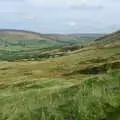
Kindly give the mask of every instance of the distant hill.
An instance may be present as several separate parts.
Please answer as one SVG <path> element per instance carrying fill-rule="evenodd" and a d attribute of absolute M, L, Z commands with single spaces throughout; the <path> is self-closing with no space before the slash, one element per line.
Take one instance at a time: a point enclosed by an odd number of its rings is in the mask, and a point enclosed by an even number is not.
<path fill-rule="evenodd" d="M 102 36 L 104 35 L 98 34 L 41 34 L 37 32 L 26 31 L 22 30 L 6 29 L 1 29 L 0 32 L 0 40 L 44 40 L 42 39 L 47 40 L 74 40 L 72 39 L 77 40 L 81 38 L 89 38 L 87 37 L 93 38 L 97 38 Z"/>
<path fill-rule="evenodd" d="M 1 29 L 0 32 L 0 40 L 34 40 L 32 39 L 37 40 L 45 39 L 42 34 L 35 32 L 20 30 L 11 30 L 13 29 L 9 30 L 11 29 L 6 30 L 8 29 L 4 30 L 6 29 Z"/>
<path fill-rule="evenodd" d="M 99 37 L 104 36 L 100 34 L 43 34 L 35 32 L 20 30 L 0 30 L 0 60 L 10 60 L 27 59 L 39 59 L 43 58 L 44 55 L 46 59 L 47 58 L 52 56 L 47 54 L 49 53 L 48 52 L 55 49 L 59 49 L 63 48 L 62 51 L 67 51 L 72 49 L 75 50 L 79 48 L 79 46 L 73 46 L 77 44 L 79 45 L 88 43 L 92 41 L 93 41 Z M 53 58 L 56 55 L 52 55 Z M 69 47 L 66 46 L 71 46 Z M 46 51 L 47 53 L 45 53 Z M 80 47 L 81 49 L 81 46 Z M 58 52 L 57 53 L 58 55 Z"/>
<path fill-rule="evenodd" d="M 0 32 L 0 46 L 4 46 L 8 48 L 10 46 L 15 47 L 13 48 L 10 47 L 9 51 L 10 50 L 14 51 L 14 48 L 17 48 L 17 50 L 21 50 L 22 48 L 22 50 L 27 48 L 36 48 L 34 49 L 41 48 L 46 48 L 56 46 L 66 46 L 76 44 L 84 43 L 92 41 L 98 38 L 99 37 L 104 36 L 100 34 L 43 34 L 35 32 L 21 30 L 5 29 L 1 29 Z M 4 50 L 7 49 L 3 47 Z"/>

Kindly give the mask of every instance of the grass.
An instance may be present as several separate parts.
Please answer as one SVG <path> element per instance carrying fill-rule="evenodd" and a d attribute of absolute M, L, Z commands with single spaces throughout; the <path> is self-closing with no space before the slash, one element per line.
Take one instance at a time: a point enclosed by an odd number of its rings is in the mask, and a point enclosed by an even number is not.
<path fill-rule="evenodd" d="M 115 110 L 119 110 L 120 100 L 119 91 L 115 90 L 115 88 L 119 88 L 120 86 L 120 70 L 113 70 L 115 71 L 110 71 L 105 75 L 98 76 L 89 78 L 85 78 L 85 79 L 81 81 L 74 80 L 69 80 L 65 82 L 63 81 L 66 81 L 62 79 L 46 80 L 36 80 L 30 81 L 27 83 L 21 84 L 15 83 L 1 90 L 0 99 L 0 119 L 3 120 L 56 120 L 98 120 L 96 119 L 103 120 L 101 119 L 112 120 L 111 117 L 112 113 L 115 119 L 120 118 L 119 113 L 120 111 L 118 111 L 118 115 L 115 111 Z"/>
<path fill-rule="evenodd" d="M 76 72 L 90 67 L 94 68 L 94 66 L 100 67 L 107 64 L 111 64 L 115 62 L 120 63 L 120 52 L 119 54 L 120 48 L 118 47 L 108 47 L 98 48 L 90 47 L 86 49 L 81 49 L 61 57 L 48 59 L 39 61 L 19 61 L 13 62 L 1 61 L 0 64 L 0 120 L 119 120 L 120 118 L 120 70 L 119 66 L 115 67 L 111 67 L 104 72 L 96 74 L 87 74 Z"/>

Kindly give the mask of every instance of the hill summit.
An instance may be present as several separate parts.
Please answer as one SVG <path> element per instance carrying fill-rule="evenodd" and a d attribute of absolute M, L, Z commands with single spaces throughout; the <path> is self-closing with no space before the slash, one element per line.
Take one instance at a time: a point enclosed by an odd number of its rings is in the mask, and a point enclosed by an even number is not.
<path fill-rule="evenodd" d="M 39 40 L 43 39 L 42 35 L 40 33 L 28 31 L 21 30 L 7 29 L 1 29 L 0 32 L 0 40 Z"/>

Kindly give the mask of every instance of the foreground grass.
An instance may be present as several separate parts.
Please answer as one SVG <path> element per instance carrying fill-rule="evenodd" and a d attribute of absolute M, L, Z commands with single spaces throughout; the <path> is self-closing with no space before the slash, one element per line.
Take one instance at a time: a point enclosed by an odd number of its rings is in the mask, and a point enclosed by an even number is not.
<path fill-rule="evenodd" d="M 67 80 L 64 83 L 65 80 L 60 79 L 48 80 L 40 80 L 42 81 L 35 80 L 27 83 L 27 82 L 21 85 L 21 84 L 16 83 L 7 87 L 1 89 L 0 92 L 0 120 L 119 120 L 120 118 L 119 111 L 120 113 L 120 70 L 112 70 L 114 71 L 110 71 L 105 75 L 101 75 L 93 77 L 85 78 L 82 82 L 80 81 Z"/>

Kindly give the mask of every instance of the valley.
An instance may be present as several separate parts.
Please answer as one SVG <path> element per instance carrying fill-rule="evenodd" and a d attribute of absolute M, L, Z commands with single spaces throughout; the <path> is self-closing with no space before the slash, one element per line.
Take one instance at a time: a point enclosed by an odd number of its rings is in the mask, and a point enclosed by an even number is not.
<path fill-rule="evenodd" d="M 0 31 L 0 120 L 119 120 L 120 118 L 120 88 L 120 31 L 111 34 L 105 35 L 95 34 L 91 35 L 87 34 L 80 35 L 48 35 L 38 34 L 22 31 Z"/>

